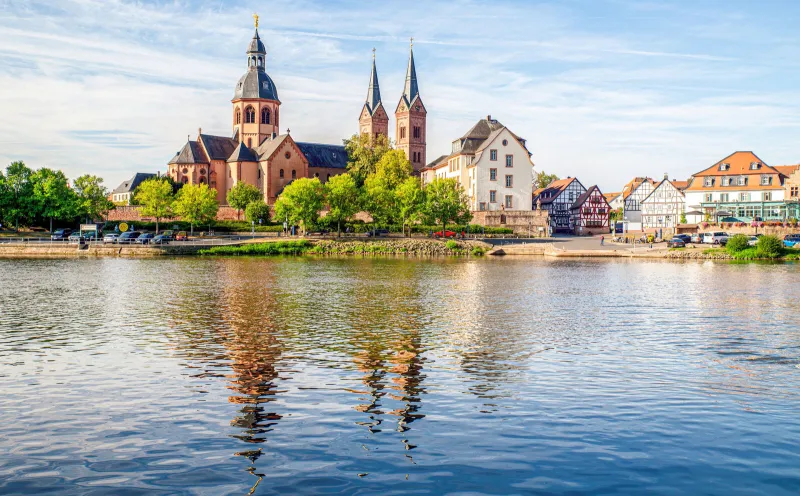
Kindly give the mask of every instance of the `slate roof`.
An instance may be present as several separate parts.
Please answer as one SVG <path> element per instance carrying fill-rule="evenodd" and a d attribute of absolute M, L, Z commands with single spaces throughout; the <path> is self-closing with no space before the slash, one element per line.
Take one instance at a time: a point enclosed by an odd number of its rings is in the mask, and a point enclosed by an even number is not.
<path fill-rule="evenodd" d="M 263 69 L 250 68 L 240 79 L 237 84 L 234 95 L 234 100 L 242 98 L 265 99 L 279 101 L 277 89 L 274 83 L 268 74 Z"/>
<path fill-rule="evenodd" d="M 571 183 L 577 179 L 573 177 L 562 179 L 553 182 L 539 192 L 539 194 L 534 197 L 533 201 L 535 204 L 538 198 L 542 204 L 548 204 L 553 202 Z"/>
<path fill-rule="evenodd" d="M 256 162 L 259 160 L 254 153 L 242 143 L 239 144 L 227 160 L 227 162 Z"/>
<path fill-rule="evenodd" d="M 450 156 L 451 155 L 441 155 L 434 160 L 428 163 L 423 169 L 424 170 L 435 168 L 447 160 Z"/>
<path fill-rule="evenodd" d="M 366 101 L 366 105 L 369 113 L 373 116 L 381 102 L 381 98 L 376 66 L 375 59 L 373 56 L 373 60 L 369 86 Z"/>
<path fill-rule="evenodd" d="M 170 160 L 169 164 L 207 164 L 209 161 L 198 142 L 194 141 L 188 141 L 179 152 Z"/>
<path fill-rule="evenodd" d="M 404 88 L 403 93 L 401 98 L 406 100 L 406 105 L 410 106 L 414 99 L 418 97 L 419 93 L 417 78 L 413 53 L 413 48 L 411 48 Z"/>
<path fill-rule="evenodd" d="M 248 47 L 247 53 L 257 53 L 266 54 L 265 46 L 260 39 L 257 28 L 256 29 L 253 38 L 250 43 Z"/>
<path fill-rule="evenodd" d="M 274 138 L 267 138 L 253 150 L 259 160 L 266 160 L 273 154 L 276 149 L 278 149 L 289 136 L 287 133 L 283 135 L 279 135 Z"/>
<path fill-rule="evenodd" d="M 208 156 L 211 160 L 227 160 L 231 155 L 238 145 L 238 140 L 226 137 L 202 134 L 199 137 Z"/>
<path fill-rule="evenodd" d="M 309 167 L 321 167 L 343 169 L 347 168 L 347 154 L 344 146 L 302 142 L 295 143 L 305 156 L 309 163 Z"/>
<path fill-rule="evenodd" d="M 156 177 L 156 174 L 150 173 L 136 173 L 132 178 L 128 180 L 121 183 L 117 188 L 112 191 L 112 194 L 116 194 L 133 192 L 142 182 L 146 180 L 151 178 Z"/>

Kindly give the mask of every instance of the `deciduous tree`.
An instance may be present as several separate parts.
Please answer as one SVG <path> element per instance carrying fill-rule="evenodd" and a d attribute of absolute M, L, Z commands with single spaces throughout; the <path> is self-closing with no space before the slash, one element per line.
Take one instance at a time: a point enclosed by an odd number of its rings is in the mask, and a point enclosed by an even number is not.
<path fill-rule="evenodd" d="M 259 221 L 268 222 L 270 218 L 270 207 L 262 200 L 250 202 L 245 209 L 245 216 L 247 220 L 252 223 L 259 223 Z"/>
<path fill-rule="evenodd" d="M 49 220 L 50 233 L 53 233 L 53 220 L 64 220 L 73 219 L 77 214 L 78 197 L 69 186 L 68 179 L 62 171 L 57 171 L 47 168 L 41 168 L 31 174 L 32 192 L 32 199 L 35 215 L 40 218 Z"/>
<path fill-rule="evenodd" d="M 300 223 L 305 231 L 319 219 L 319 211 L 323 208 L 324 194 L 323 188 L 318 178 L 300 178 L 286 186 L 274 205 L 276 219 L 287 219 L 291 223 Z"/>
<path fill-rule="evenodd" d="M 472 216 L 466 194 L 455 179 L 436 178 L 425 187 L 425 214 L 432 224 L 442 224 L 444 233 L 447 223 L 464 224 L 471 220 Z"/>
<path fill-rule="evenodd" d="M 341 222 L 349 219 L 360 210 L 359 193 L 359 189 L 355 181 L 351 175 L 346 173 L 332 177 L 325 183 L 324 187 L 325 201 L 329 208 L 328 218 L 337 223 L 337 236 L 341 236 Z"/>
<path fill-rule="evenodd" d="M 172 206 L 174 214 L 181 217 L 185 221 L 190 222 L 190 231 L 193 235 L 193 227 L 195 224 L 204 225 L 209 223 L 215 219 L 218 211 L 217 191 L 214 189 L 209 188 L 207 184 L 202 183 L 195 185 L 184 185 L 179 191 Z"/>
<path fill-rule="evenodd" d="M 161 219 L 172 217 L 172 206 L 175 199 L 172 184 L 164 178 L 152 178 L 144 181 L 137 187 L 134 193 L 137 202 L 141 207 L 140 212 L 142 216 L 149 217 L 154 217 L 156 221 L 156 233 L 159 233 L 159 224 Z"/>
<path fill-rule="evenodd" d="M 387 225 L 394 222 L 400 215 L 398 200 L 395 190 L 401 183 L 413 173 L 413 169 L 404 152 L 400 150 L 388 150 L 383 156 L 376 166 L 375 172 L 369 175 L 364 184 L 366 208 L 377 223 Z"/>
<path fill-rule="evenodd" d="M 5 177 L 7 201 L 6 214 L 9 221 L 14 223 L 16 231 L 19 231 L 19 222 L 31 220 L 31 214 L 33 211 L 33 185 L 31 181 L 32 171 L 21 161 L 11 163 L 7 168 Z"/>
<path fill-rule="evenodd" d="M 241 181 L 239 181 L 229 190 L 226 197 L 229 205 L 237 210 L 237 219 L 240 218 L 241 211 L 245 209 L 250 203 L 261 200 L 263 201 L 263 196 L 260 190 L 256 187 Z"/>
<path fill-rule="evenodd" d="M 97 176 L 86 174 L 75 179 L 73 187 L 78 197 L 78 213 L 92 220 L 102 217 L 106 212 L 115 206 L 108 198 L 109 193 L 107 188 L 103 186 L 103 179 Z"/>
<path fill-rule="evenodd" d="M 382 135 L 375 137 L 365 134 L 355 134 L 351 138 L 343 140 L 348 157 L 347 170 L 356 182 L 357 186 L 362 186 L 369 175 L 375 172 L 378 163 L 386 152 L 392 149 L 390 141 L 386 136 Z"/>
<path fill-rule="evenodd" d="M 545 188 L 551 183 L 560 179 L 557 175 L 553 174 L 547 174 L 543 171 L 538 174 L 536 181 L 536 188 Z"/>
<path fill-rule="evenodd" d="M 408 177 L 396 188 L 395 193 L 404 231 L 405 234 L 405 226 L 415 222 L 419 221 L 425 205 L 425 194 L 420 184 L 420 180 L 415 177 Z"/>

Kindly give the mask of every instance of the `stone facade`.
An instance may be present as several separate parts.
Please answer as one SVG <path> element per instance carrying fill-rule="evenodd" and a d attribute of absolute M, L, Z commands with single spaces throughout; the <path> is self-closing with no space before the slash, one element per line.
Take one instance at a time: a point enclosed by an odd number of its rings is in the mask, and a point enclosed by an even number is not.
<path fill-rule="evenodd" d="M 471 223 L 487 227 L 502 227 L 512 229 L 515 234 L 536 237 L 548 237 L 549 216 L 547 211 L 541 210 L 536 211 L 479 211 L 473 212 L 473 218 Z"/>

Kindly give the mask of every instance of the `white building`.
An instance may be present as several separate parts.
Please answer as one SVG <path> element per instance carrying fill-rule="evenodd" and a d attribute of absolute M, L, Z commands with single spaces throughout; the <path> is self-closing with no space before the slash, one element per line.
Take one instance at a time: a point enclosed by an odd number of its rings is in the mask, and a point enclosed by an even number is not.
<path fill-rule="evenodd" d="M 685 196 L 679 187 L 682 186 L 666 178 L 655 186 L 651 193 L 641 202 L 642 230 L 655 229 L 675 229 L 680 222 L 681 218 L 685 211 Z"/>
<path fill-rule="evenodd" d="M 623 201 L 623 220 L 628 222 L 627 231 L 637 231 L 642 229 L 642 220 L 641 203 L 652 191 L 655 183 L 651 178 L 645 177 L 637 177 L 625 185 L 622 191 Z"/>
<path fill-rule="evenodd" d="M 623 205 L 622 193 L 617 192 L 615 193 L 610 193 L 604 194 L 604 196 L 609 205 L 611 211 L 621 209 Z"/>
<path fill-rule="evenodd" d="M 516 135 L 496 120 L 488 117 L 479 121 L 462 137 L 453 141 L 450 155 L 440 157 L 421 170 L 423 185 L 432 182 L 434 178 L 454 178 L 463 187 L 469 199 L 472 210 L 480 211 L 489 210 L 532 210 L 533 177 L 534 167 L 525 140 Z"/>
<path fill-rule="evenodd" d="M 147 173 L 137 173 L 130 179 L 125 181 L 112 191 L 109 198 L 114 203 L 122 205 L 129 205 L 136 188 L 145 180 L 157 177 L 157 174 Z"/>

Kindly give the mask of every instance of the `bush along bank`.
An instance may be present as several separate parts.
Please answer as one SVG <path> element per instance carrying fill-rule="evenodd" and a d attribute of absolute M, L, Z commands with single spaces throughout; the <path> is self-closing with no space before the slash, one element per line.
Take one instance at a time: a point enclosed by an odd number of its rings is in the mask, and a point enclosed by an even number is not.
<path fill-rule="evenodd" d="M 230 256 L 240 255 L 249 256 L 302 255 L 395 255 L 418 256 L 481 256 L 487 251 L 487 246 L 479 242 L 449 240 L 445 242 L 438 240 L 418 239 L 407 238 L 401 239 L 368 241 L 352 240 L 319 240 L 313 241 L 305 240 L 252 243 L 235 246 L 225 246 L 215 247 L 199 251 L 199 255 Z"/>
<path fill-rule="evenodd" d="M 800 261 L 800 250 L 785 248 L 782 241 L 774 236 L 761 236 L 755 246 L 748 245 L 749 235 L 737 234 L 730 238 L 725 248 L 712 248 L 699 251 L 675 250 L 668 253 L 667 258 L 732 260 L 745 261 L 764 261 L 768 260 L 783 261 Z"/>

